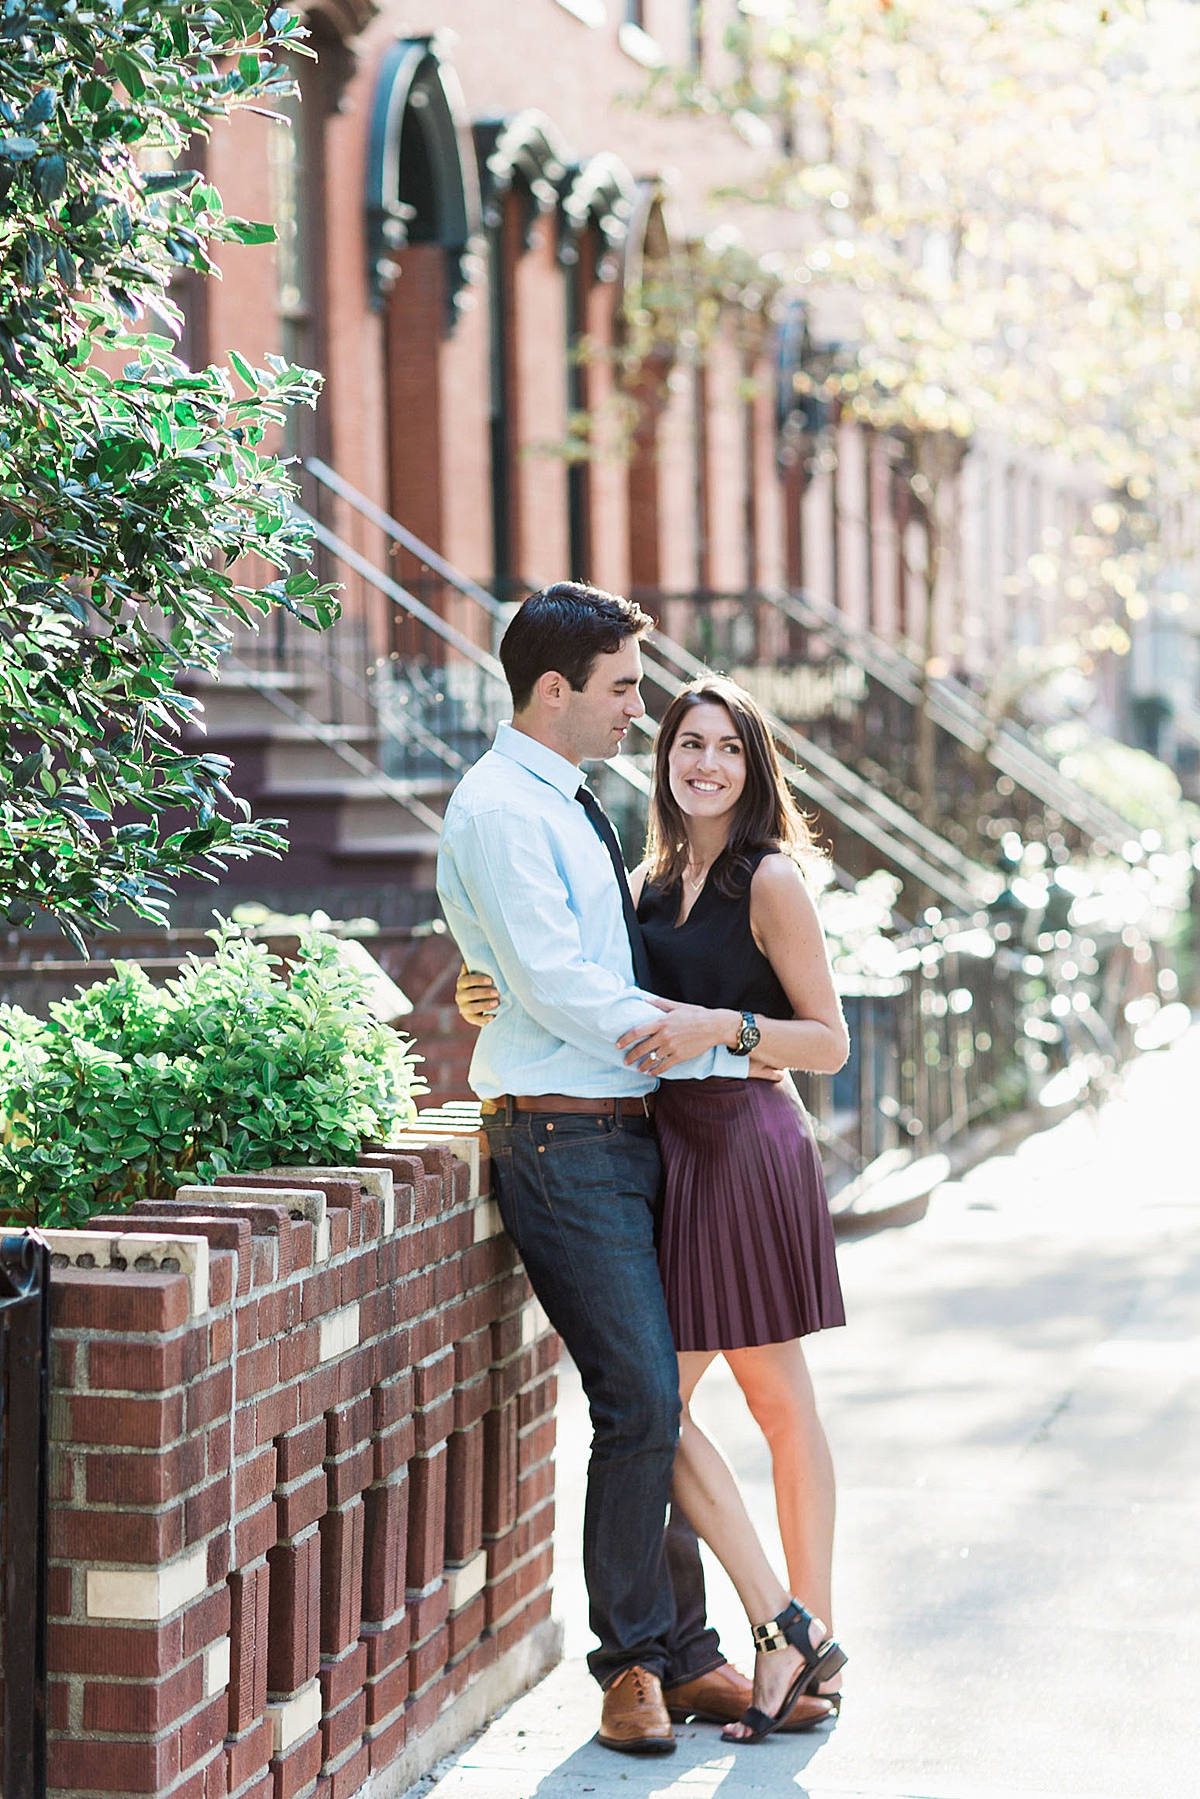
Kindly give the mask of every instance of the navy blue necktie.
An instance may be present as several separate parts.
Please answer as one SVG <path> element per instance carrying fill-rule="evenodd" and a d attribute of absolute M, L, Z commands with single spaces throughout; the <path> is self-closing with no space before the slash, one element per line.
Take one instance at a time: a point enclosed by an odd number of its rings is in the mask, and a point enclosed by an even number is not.
<path fill-rule="evenodd" d="M 649 961 L 629 886 L 621 850 L 613 825 L 596 797 L 585 784 L 580 786 L 575 796 L 607 851 L 612 862 L 621 897 L 622 910 L 632 953 L 633 967 L 636 984 L 647 991 L 653 991 Z"/>

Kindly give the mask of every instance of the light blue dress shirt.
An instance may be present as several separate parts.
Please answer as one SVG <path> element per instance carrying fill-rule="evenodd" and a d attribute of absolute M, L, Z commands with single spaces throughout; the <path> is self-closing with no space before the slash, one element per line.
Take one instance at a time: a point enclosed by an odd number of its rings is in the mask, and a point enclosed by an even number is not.
<path fill-rule="evenodd" d="M 564 1093 L 580 1097 L 641 1096 L 653 1091 L 658 1081 L 625 1064 L 616 1042 L 629 1029 L 662 1020 L 634 983 L 632 956 L 610 855 L 575 797 L 583 779 L 580 769 L 538 741 L 502 722 L 491 750 L 465 775 L 447 807 L 438 860 L 438 891 L 449 926 L 469 968 L 490 974 L 501 995 L 496 1017 L 481 1030 L 468 1077 L 473 1090 L 484 1100 L 508 1094 Z M 668 1070 L 665 1079 L 746 1075 L 748 1061 L 722 1046 Z"/>

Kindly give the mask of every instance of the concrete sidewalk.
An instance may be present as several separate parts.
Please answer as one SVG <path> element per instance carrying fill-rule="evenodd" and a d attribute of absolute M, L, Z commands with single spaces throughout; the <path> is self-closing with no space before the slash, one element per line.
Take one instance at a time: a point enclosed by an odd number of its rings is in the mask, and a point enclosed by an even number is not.
<path fill-rule="evenodd" d="M 1200 1799 L 1200 1030 L 1172 1050 L 1142 1058 L 1100 1116 L 1084 1112 L 940 1190 L 921 1224 L 842 1245 L 840 1256 L 850 1327 L 813 1340 L 811 1359 L 840 1474 L 836 1631 L 851 1655 L 844 1715 L 834 1729 L 733 1749 L 708 1725 L 683 1728 L 675 1756 L 645 1762 L 612 1754 L 594 1744 L 599 1695 L 580 1660 L 590 1641 L 578 1555 L 588 1426 L 574 1371 L 564 1369 L 560 1430 L 556 1610 L 566 1624 L 565 1664 L 420 1785 L 428 1799 L 617 1799 L 704 1799 L 765 1793 L 831 1799 Z M 737 1469 L 756 1523 L 778 1556 L 767 1454 L 723 1363 L 705 1377 L 696 1408 Z M 748 1663 L 746 1622 L 720 1569 L 711 1572 L 710 1611 L 733 1659 Z"/>

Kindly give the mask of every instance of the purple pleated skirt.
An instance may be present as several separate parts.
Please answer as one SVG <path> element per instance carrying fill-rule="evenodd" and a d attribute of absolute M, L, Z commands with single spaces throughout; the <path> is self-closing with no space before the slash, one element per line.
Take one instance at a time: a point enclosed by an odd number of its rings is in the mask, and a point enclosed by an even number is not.
<path fill-rule="evenodd" d="M 665 1190 L 659 1256 L 661 1276 L 676 1344 L 680 1350 L 724 1350 L 785 1341 L 846 1323 L 822 1168 L 809 1120 L 790 1079 L 778 1085 L 754 1079 L 661 1082 L 657 1095 L 656 1121 L 664 1168 Z"/>

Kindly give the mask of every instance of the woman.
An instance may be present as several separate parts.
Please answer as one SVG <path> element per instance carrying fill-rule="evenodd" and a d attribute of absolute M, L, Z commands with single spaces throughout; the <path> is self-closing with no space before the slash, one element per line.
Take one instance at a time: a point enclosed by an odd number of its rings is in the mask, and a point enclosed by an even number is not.
<path fill-rule="evenodd" d="M 831 1223 L 812 1130 L 789 1077 L 776 1080 L 668 1081 L 658 1089 L 656 1114 L 665 1180 L 659 1264 L 679 1357 L 683 1414 L 673 1496 L 729 1573 L 752 1624 L 756 1650 L 753 1707 L 723 1734 L 730 1740 L 760 1741 L 776 1729 L 808 1728 L 829 1713 L 811 1697 L 829 1689 L 846 1658 L 820 1621 L 830 1619 L 834 1488 L 832 1463 L 803 1355 L 802 1336 L 844 1322 Z M 655 1075 L 722 1042 L 776 1068 L 834 1072 L 846 1061 L 848 1040 L 815 907 L 799 862 L 813 856 L 811 837 L 789 794 L 766 724 L 749 694 L 726 679 L 705 675 L 675 696 L 657 739 L 647 857 L 629 878 L 664 1018 L 648 1036 L 620 1039 L 627 1063 Z M 791 1598 L 766 1559 L 729 1467 L 690 1415 L 690 1398 L 718 1354 L 725 1356 L 771 1449 L 777 1510 L 791 1593 L 804 1595 L 816 1618 Z M 464 1016 L 483 1023 L 497 1001 L 488 981 L 463 973 L 457 994 Z"/>

